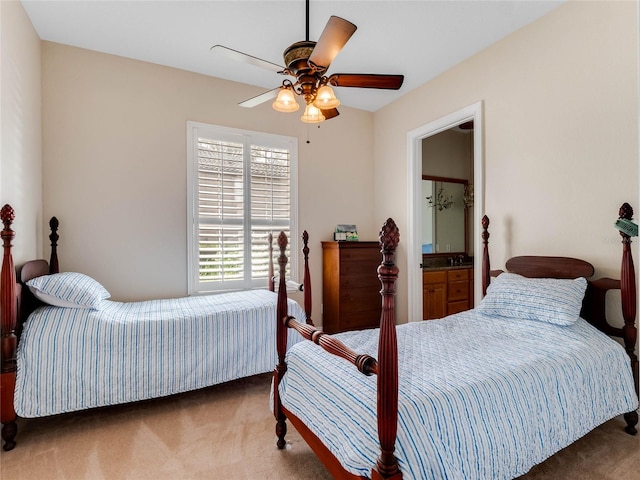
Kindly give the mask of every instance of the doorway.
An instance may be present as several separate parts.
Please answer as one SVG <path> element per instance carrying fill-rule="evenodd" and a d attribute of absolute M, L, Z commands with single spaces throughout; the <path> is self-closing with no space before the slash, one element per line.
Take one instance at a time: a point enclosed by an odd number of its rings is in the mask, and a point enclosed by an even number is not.
<path fill-rule="evenodd" d="M 408 313 L 410 322 L 422 321 L 423 295 L 422 270 L 422 234 L 423 230 L 422 205 L 422 140 L 472 120 L 474 127 L 473 148 L 473 173 L 474 183 L 473 200 L 474 206 L 473 221 L 475 236 L 473 240 L 474 260 L 474 298 L 477 304 L 481 299 L 482 285 L 481 281 L 482 267 L 482 241 L 479 234 L 482 230 L 481 221 L 484 211 L 484 171 L 482 102 L 481 101 L 415 129 L 407 134 L 408 146 L 408 218 L 409 222 L 408 229 L 407 255 L 408 269 Z"/>

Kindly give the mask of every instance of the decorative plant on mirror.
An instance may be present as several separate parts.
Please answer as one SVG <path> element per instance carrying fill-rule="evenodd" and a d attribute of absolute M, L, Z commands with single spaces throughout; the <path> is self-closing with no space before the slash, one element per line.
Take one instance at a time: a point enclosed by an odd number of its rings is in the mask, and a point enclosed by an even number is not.
<path fill-rule="evenodd" d="M 473 184 L 465 184 L 464 188 L 463 199 L 464 204 L 465 208 L 472 208 L 474 204 L 474 188 Z"/>
<path fill-rule="evenodd" d="M 427 196 L 428 204 L 429 207 L 437 207 L 441 211 L 444 209 L 448 209 L 454 205 L 453 196 L 446 191 L 442 185 L 441 186 L 434 198 L 434 195 Z"/>
<path fill-rule="evenodd" d="M 474 208 L 467 208 L 465 200 L 465 192 L 469 193 L 469 198 L 474 198 L 466 187 L 469 183 L 466 179 L 447 177 L 439 177 L 423 175 L 421 190 L 422 206 L 423 213 L 421 230 L 422 248 L 423 255 L 447 256 L 458 255 L 467 255 L 470 250 L 468 230 L 469 226 L 469 214 Z"/>

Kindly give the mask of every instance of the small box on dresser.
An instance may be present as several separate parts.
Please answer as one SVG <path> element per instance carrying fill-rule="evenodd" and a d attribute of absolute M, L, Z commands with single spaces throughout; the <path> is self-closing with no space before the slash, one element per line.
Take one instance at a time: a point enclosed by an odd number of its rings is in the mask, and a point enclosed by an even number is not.
<path fill-rule="evenodd" d="M 381 313 L 381 298 L 380 293 L 381 285 L 377 275 L 377 269 L 382 259 L 379 242 L 375 241 L 358 241 L 356 242 L 322 242 L 323 256 L 323 314 L 322 327 L 323 331 L 330 333 L 378 327 Z"/>

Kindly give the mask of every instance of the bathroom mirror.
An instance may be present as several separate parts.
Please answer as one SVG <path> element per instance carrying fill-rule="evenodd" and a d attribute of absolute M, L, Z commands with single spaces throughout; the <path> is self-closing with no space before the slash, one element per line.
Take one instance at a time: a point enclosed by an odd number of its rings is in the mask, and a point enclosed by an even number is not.
<path fill-rule="evenodd" d="M 467 255 L 469 251 L 468 246 L 469 237 L 468 232 L 468 205 L 470 192 L 468 180 L 422 175 L 422 207 L 423 217 L 422 240 L 422 255 L 440 255 L 444 256 L 461 255 Z"/>

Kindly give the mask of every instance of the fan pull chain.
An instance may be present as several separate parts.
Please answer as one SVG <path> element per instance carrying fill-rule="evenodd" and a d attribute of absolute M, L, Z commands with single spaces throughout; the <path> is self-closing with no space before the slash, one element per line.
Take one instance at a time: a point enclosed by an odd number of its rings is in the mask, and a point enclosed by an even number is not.
<path fill-rule="evenodd" d="M 306 142 L 308 144 L 310 144 L 309 131 L 311 124 L 306 124 L 307 135 Z M 321 125 L 320 126 L 318 123 L 317 128 L 320 129 Z"/>

